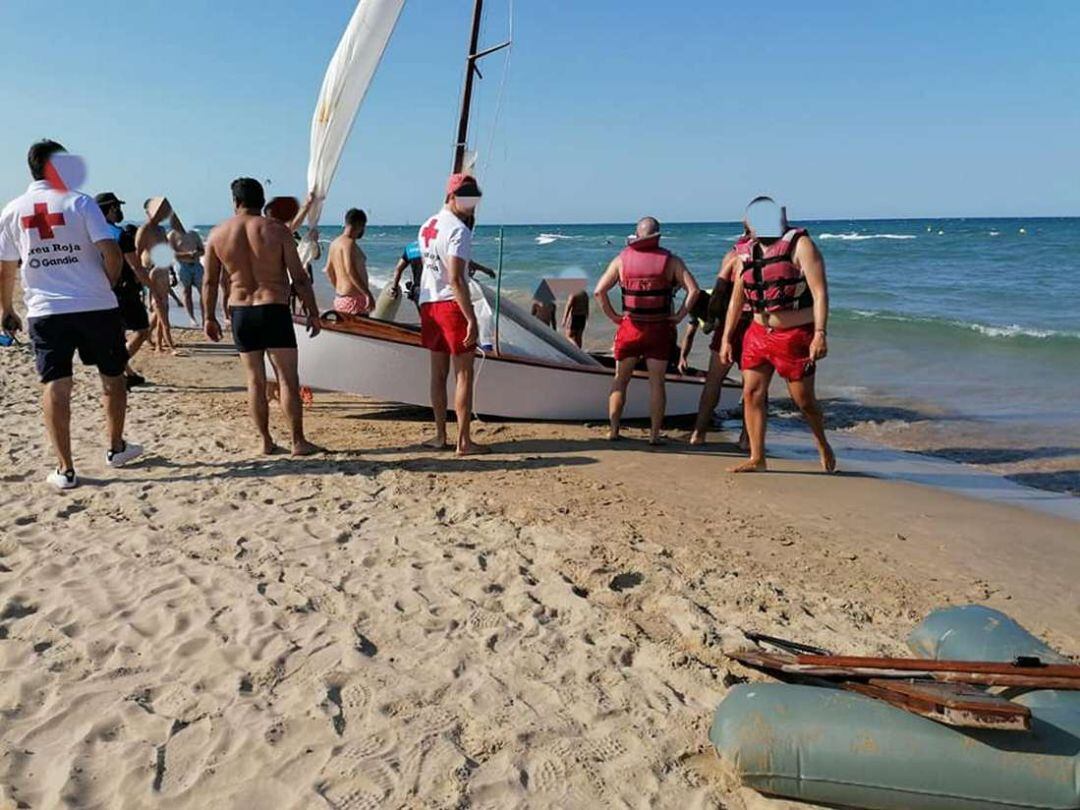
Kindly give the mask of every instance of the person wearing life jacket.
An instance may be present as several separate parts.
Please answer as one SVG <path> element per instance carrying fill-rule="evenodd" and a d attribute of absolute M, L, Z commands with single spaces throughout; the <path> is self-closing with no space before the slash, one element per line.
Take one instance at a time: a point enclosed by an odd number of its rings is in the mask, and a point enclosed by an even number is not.
<path fill-rule="evenodd" d="M 750 237 L 736 244 L 734 285 L 721 340 L 720 360 L 725 363 L 734 362 L 738 325 L 745 304 L 754 316 L 743 337 L 739 360 L 743 378 L 744 417 L 750 445 L 750 459 L 732 468 L 732 472 L 764 471 L 768 387 L 775 371 L 786 381 L 790 395 L 808 422 L 819 451 L 822 468 L 829 473 L 836 471 L 836 458 L 825 434 L 823 415 L 815 394 L 814 379 L 817 362 L 827 356 L 828 295 L 824 259 L 805 230 L 789 226 L 785 212 L 770 197 L 756 197 L 747 208 L 745 221 Z"/>
<path fill-rule="evenodd" d="M 645 360 L 650 384 L 650 445 L 662 445 L 660 432 L 666 406 L 665 375 L 677 338 L 676 326 L 686 315 L 700 293 L 698 285 L 682 260 L 659 245 L 661 235 L 659 222 L 654 217 L 646 217 L 638 221 L 634 236 L 630 237 L 626 248 L 612 260 L 597 286 L 594 294 L 604 313 L 617 327 L 614 344 L 616 371 L 609 398 L 610 440 L 618 440 L 627 389 L 638 361 Z M 622 314 L 615 312 L 608 294 L 618 283 L 622 293 Z M 678 312 L 672 312 L 676 289 L 686 290 L 686 298 Z"/>
<path fill-rule="evenodd" d="M 713 288 L 709 292 L 709 299 L 703 318 L 699 318 L 695 323 L 712 326 L 709 364 L 705 382 L 699 402 L 699 407 L 693 430 L 689 438 L 689 444 L 697 446 L 704 445 L 720 396 L 723 383 L 734 363 L 721 360 L 721 346 L 737 263 L 737 252 L 741 243 L 749 238 L 745 233 L 740 240 L 722 259 Z M 751 320 L 750 310 L 744 307 L 731 338 L 734 346 L 733 357 L 737 363 L 741 353 L 742 338 Z M 685 336 L 680 359 L 680 370 L 682 374 L 691 350 L 696 330 L 692 321 Z M 744 423 L 738 444 L 745 449 L 749 445 Z"/>

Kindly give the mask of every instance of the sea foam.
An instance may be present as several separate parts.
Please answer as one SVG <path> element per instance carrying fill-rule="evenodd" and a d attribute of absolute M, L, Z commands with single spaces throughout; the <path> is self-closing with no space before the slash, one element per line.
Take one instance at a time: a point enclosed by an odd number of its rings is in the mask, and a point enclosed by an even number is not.
<path fill-rule="evenodd" d="M 822 240 L 831 239 L 835 239 L 847 241 L 860 241 L 876 239 L 905 240 L 912 240 L 918 238 L 913 235 L 893 234 L 889 233 L 881 234 L 861 234 L 853 232 L 837 234 L 827 233 L 820 234 L 817 238 Z"/>

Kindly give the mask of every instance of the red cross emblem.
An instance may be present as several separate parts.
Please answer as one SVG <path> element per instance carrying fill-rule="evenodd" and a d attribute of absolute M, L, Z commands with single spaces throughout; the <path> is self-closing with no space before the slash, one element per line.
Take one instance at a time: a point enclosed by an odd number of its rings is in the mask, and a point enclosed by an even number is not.
<path fill-rule="evenodd" d="M 436 238 L 438 234 L 438 230 L 435 226 L 436 218 L 432 218 L 425 226 L 420 233 L 420 234 L 424 241 L 424 247 L 427 248 L 429 246 L 430 240 Z"/>
<path fill-rule="evenodd" d="M 34 215 L 22 217 L 21 222 L 23 229 L 28 230 L 35 229 L 39 230 L 39 237 L 46 240 L 53 239 L 55 235 L 52 226 L 58 226 L 65 225 L 64 215 L 60 213 L 50 213 L 46 203 L 36 203 L 34 207 Z"/>

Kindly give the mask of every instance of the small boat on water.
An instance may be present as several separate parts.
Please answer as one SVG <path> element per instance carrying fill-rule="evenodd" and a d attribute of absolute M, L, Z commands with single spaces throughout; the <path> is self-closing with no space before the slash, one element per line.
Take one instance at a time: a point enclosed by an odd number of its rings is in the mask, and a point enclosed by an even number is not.
<path fill-rule="evenodd" d="M 473 279 L 469 285 L 480 329 L 480 346 L 474 388 L 474 411 L 481 415 L 530 420 L 605 421 L 614 363 L 609 357 L 585 352 L 502 296 L 500 285 L 494 289 Z M 421 346 L 419 327 L 411 323 L 326 313 L 321 319 L 322 332 L 312 339 L 306 331 L 304 318 L 294 318 L 302 385 L 363 395 L 384 401 L 425 406 L 429 404 L 429 352 Z M 361 0 L 329 65 L 313 118 L 308 183 L 318 202 L 313 208 L 309 221 L 314 226 L 357 112 L 395 26 L 404 0 Z M 475 0 L 453 167 L 456 173 L 468 167 L 466 148 L 473 82 L 479 59 L 510 46 L 510 42 L 481 50 L 478 46 L 483 0 Z M 679 416 L 696 413 L 704 378 L 670 374 L 667 379 L 667 415 Z M 649 388 L 645 373 L 636 373 L 628 389 L 624 419 L 645 418 L 649 412 Z M 733 408 L 739 395 L 734 387 L 725 386 L 719 408 Z M 454 382 L 452 374 L 447 384 L 452 401 Z"/>

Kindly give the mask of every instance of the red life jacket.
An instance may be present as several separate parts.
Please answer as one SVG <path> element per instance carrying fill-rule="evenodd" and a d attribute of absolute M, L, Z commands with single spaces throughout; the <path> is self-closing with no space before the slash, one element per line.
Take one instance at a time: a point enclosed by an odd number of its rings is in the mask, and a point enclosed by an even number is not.
<path fill-rule="evenodd" d="M 654 237 L 636 240 L 626 247 L 620 254 L 621 265 L 620 278 L 623 314 L 632 320 L 643 322 L 668 320 L 672 314 L 673 285 L 666 271 L 670 252 L 659 247 L 659 235 Z"/>
<path fill-rule="evenodd" d="M 767 245 L 756 239 L 741 240 L 734 245 L 736 253 L 743 263 L 742 276 L 747 301 L 754 312 L 769 312 L 799 310 L 812 306 L 813 298 L 804 275 L 795 265 L 793 260 L 795 247 L 799 239 L 807 234 L 805 229 L 789 229 L 782 237 Z"/>

